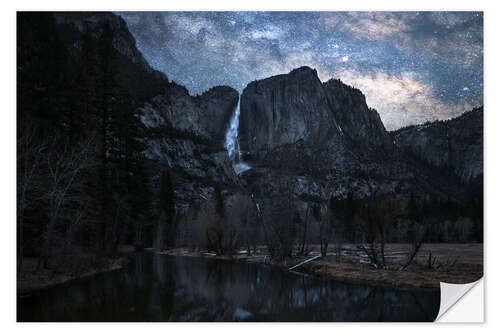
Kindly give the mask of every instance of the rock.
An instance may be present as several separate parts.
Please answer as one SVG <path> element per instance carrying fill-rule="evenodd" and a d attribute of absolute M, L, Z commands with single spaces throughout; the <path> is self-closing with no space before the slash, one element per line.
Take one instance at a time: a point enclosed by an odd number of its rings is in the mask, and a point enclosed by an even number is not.
<path fill-rule="evenodd" d="M 241 110 L 239 136 L 244 159 L 253 164 L 253 169 L 242 174 L 248 190 L 262 199 L 277 197 L 283 192 L 282 184 L 294 184 L 290 187 L 296 200 L 307 202 L 326 202 L 331 196 L 344 197 L 349 194 L 359 198 L 369 196 L 377 192 L 388 193 L 397 198 L 408 200 L 411 193 L 418 197 L 446 199 L 461 201 L 466 200 L 467 194 L 456 179 L 442 176 L 438 168 L 447 154 L 441 154 L 444 146 L 438 142 L 433 143 L 433 136 L 422 133 L 423 139 L 415 139 L 416 134 L 408 134 L 419 130 L 409 130 L 393 133 L 387 132 L 377 111 L 369 108 L 361 91 L 333 79 L 321 84 L 315 70 L 307 67 L 301 67 L 286 74 L 252 82 L 243 90 L 240 106 Z M 468 178 L 475 177 L 482 172 L 482 155 L 477 153 L 482 144 L 482 117 L 469 125 L 460 120 L 448 130 L 449 135 L 459 136 L 460 131 L 467 132 L 454 151 L 453 163 L 461 166 L 457 175 Z M 441 162 L 430 165 L 424 159 L 409 155 L 406 145 L 414 141 L 423 157 L 428 149 Z M 446 138 L 445 128 L 436 128 L 437 136 Z M 479 161 L 466 166 L 470 158 Z M 460 161 L 459 152 L 465 153 Z M 305 207 L 299 203 L 297 207 Z"/>
<path fill-rule="evenodd" d="M 160 163 L 159 169 L 167 168 L 173 172 L 175 184 L 178 209 L 188 210 L 192 203 L 204 200 L 212 194 L 215 183 L 226 187 L 239 187 L 239 181 L 224 146 L 224 135 L 233 111 L 237 103 L 238 97 L 237 91 L 228 87 L 215 87 L 201 95 L 194 97 L 181 90 L 170 91 L 170 94 L 158 95 L 140 108 L 140 117 L 142 122 L 147 128 L 146 132 L 147 142 L 146 156 L 152 160 Z"/>
<path fill-rule="evenodd" d="M 78 60 L 83 43 L 83 37 L 85 33 L 89 33 L 92 39 L 95 48 L 106 24 L 108 24 L 113 35 L 113 46 L 117 53 L 119 66 L 118 77 L 119 82 L 128 88 L 136 102 L 139 103 L 146 101 L 170 88 L 181 88 L 175 84 L 170 82 L 165 74 L 151 68 L 137 48 L 136 43 L 134 38 L 128 29 L 126 23 L 121 17 L 109 12 L 55 12 L 53 15 L 61 38 L 64 44 L 68 46 L 68 50 L 73 60 Z"/>
<path fill-rule="evenodd" d="M 339 130 L 335 125 L 335 120 L 328 105 L 328 100 L 324 90 L 315 70 L 304 66 L 285 75 L 280 75 L 258 81 L 251 82 L 244 90 L 241 97 L 240 126 L 239 130 L 240 146 L 243 151 L 249 151 L 262 157 L 259 153 L 272 150 L 277 147 L 287 144 L 292 144 L 300 140 L 309 142 L 316 141 L 322 141 L 333 135 L 340 135 Z"/>
<path fill-rule="evenodd" d="M 344 84 L 339 80 L 330 80 L 323 84 L 319 79 L 316 71 L 308 67 L 302 67 L 292 71 L 288 74 L 274 76 L 267 79 L 252 82 L 243 90 L 241 101 L 240 130 L 239 128 L 240 146 L 246 156 L 251 156 L 255 159 L 262 160 L 267 152 L 271 151 L 278 147 L 303 141 L 306 145 L 329 152 L 333 146 L 339 147 L 332 153 L 337 155 L 348 145 L 363 145 L 363 150 L 392 149 L 391 139 L 384 126 L 376 110 L 368 108 L 364 95 L 358 90 Z"/>
<path fill-rule="evenodd" d="M 410 154 L 430 165 L 438 168 L 451 170 L 462 182 L 467 183 L 481 181 L 483 174 L 483 108 L 480 107 L 448 121 L 437 121 L 415 126 L 411 126 L 395 131 L 391 133 L 397 146 L 403 149 Z"/>
<path fill-rule="evenodd" d="M 100 12 L 58 12 L 53 14 L 62 40 L 78 67 L 79 56 L 83 42 L 84 35 L 88 33 L 92 39 L 91 43 L 96 47 L 107 24 L 112 32 L 114 48 L 119 66 L 116 80 L 132 93 L 132 100 L 138 111 L 139 117 L 144 127 L 141 133 L 146 146 L 144 154 L 148 159 L 152 181 L 152 195 L 158 191 L 157 179 L 162 172 L 169 169 L 174 183 L 177 209 L 181 211 L 187 210 L 197 202 L 210 199 L 215 183 L 226 189 L 241 190 L 240 181 L 233 169 L 224 146 L 224 138 L 230 120 L 238 101 L 238 93 L 235 89 L 225 86 L 214 87 L 198 96 L 191 96 L 186 88 L 168 80 L 166 75 L 151 68 L 137 48 L 135 40 L 129 31 L 126 22 L 120 17 L 112 13 Z"/>
<path fill-rule="evenodd" d="M 113 33 L 113 44 L 120 64 L 119 81 L 133 94 L 132 98 L 141 119 L 146 147 L 144 153 L 149 161 L 154 189 L 160 174 L 167 169 L 171 172 L 174 184 L 177 209 L 187 210 L 201 201 L 210 200 L 215 185 L 220 186 L 228 200 L 238 193 L 253 192 L 257 205 L 264 198 L 271 201 L 283 194 L 283 184 L 287 184 L 302 211 L 308 202 L 324 203 L 331 197 L 366 197 L 378 192 L 389 193 L 396 198 L 407 199 L 413 192 L 417 197 L 450 198 L 457 201 L 467 200 L 467 190 L 461 187 L 461 182 L 482 182 L 483 167 L 482 160 L 482 107 L 453 120 L 410 127 L 389 133 L 385 128 L 377 111 L 368 107 L 362 92 L 335 79 L 322 83 L 319 79 L 316 70 L 306 67 L 297 68 L 289 73 L 251 82 L 243 91 L 240 102 L 240 118 L 239 137 L 243 160 L 251 169 L 242 164 L 237 175 L 224 147 L 224 137 L 238 100 L 238 91 L 226 86 L 215 87 L 198 96 L 191 96 L 185 87 L 169 81 L 166 75 L 151 68 L 136 47 L 135 41 L 121 18 L 111 13 L 60 13 L 54 14 L 62 40 L 73 56 L 79 54 L 84 34 L 88 32 L 96 44 L 106 24 Z M 442 169 L 453 170 L 453 177 L 443 177 Z"/>
<path fill-rule="evenodd" d="M 109 12 L 55 12 L 54 17 L 61 30 L 67 29 L 62 35 L 73 39 L 75 34 L 80 35 L 87 31 L 90 32 L 93 38 L 98 39 L 102 33 L 107 22 L 114 34 L 113 43 L 114 48 L 122 55 L 129 59 L 132 63 L 137 64 L 144 70 L 148 72 L 154 72 L 136 47 L 136 43 L 134 38 L 129 31 L 126 23 L 121 17 Z M 77 49 L 81 48 L 81 41 L 75 40 L 72 46 Z M 160 75 L 165 75 L 158 72 L 156 72 Z"/>
<path fill-rule="evenodd" d="M 190 96 L 187 92 L 181 89 L 171 89 L 165 94 L 156 96 L 146 103 L 140 108 L 141 114 L 141 120 L 148 128 L 156 128 L 162 126 L 167 127 L 173 131 L 182 132 L 197 137 L 202 140 L 207 140 L 222 147 L 224 143 L 224 137 L 231 117 L 238 101 L 238 92 L 232 88 L 224 86 L 211 88 L 211 89 L 199 96 L 194 97 Z"/>
<path fill-rule="evenodd" d="M 365 148 L 382 147 L 387 149 L 391 149 L 391 139 L 384 126 L 377 111 L 367 106 L 365 97 L 360 90 L 351 87 L 344 84 L 339 80 L 331 79 L 322 85 L 326 89 L 330 107 L 335 116 L 339 128 L 343 134 L 358 144 L 363 144 Z"/>

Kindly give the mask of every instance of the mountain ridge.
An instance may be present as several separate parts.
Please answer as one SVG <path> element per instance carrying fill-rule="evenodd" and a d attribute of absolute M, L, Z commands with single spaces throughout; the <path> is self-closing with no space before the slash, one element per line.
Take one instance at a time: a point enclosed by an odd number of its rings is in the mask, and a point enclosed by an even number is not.
<path fill-rule="evenodd" d="M 377 111 L 369 107 L 363 92 L 334 78 L 322 83 L 315 69 L 304 65 L 289 72 L 250 82 L 242 91 L 239 137 L 243 158 L 255 168 L 240 177 L 235 174 L 223 146 L 224 135 L 237 102 L 238 94 L 233 88 L 225 86 L 213 87 L 199 95 L 191 96 L 185 87 L 168 80 L 168 76 L 151 68 L 143 58 L 123 19 L 111 13 L 56 13 L 56 19 L 67 43 L 78 50 L 78 43 L 67 36 L 81 40 L 84 29 L 89 29 L 94 36 L 98 35 L 105 22 L 109 22 L 117 37 L 113 45 L 122 56 L 122 77 L 131 77 L 135 80 L 123 80 L 134 90 L 137 80 L 142 86 L 151 83 L 151 90 L 147 87 L 136 94 L 137 107 L 149 141 L 146 155 L 172 171 L 183 207 L 187 207 L 212 191 L 214 184 L 221 183 L 226 189 L 233 188 L 227 194 L 242 192 L 262 191 L 258 187 L 266 188 L 275 183 L 272 178 L 282 173 L 288 173 L 293 177 L 317 178 L 321 175 L 324 179 L 308 180 L 295 190 L 296 197 L 317 197 L 325 200 L 332 195 L 346 196 L 350 191 L 361 197 L 380 191 L 392 193 L 407 198 L 411 188 L 415 187 L 422 197 L 437 195 L 443 197 L 442 190 L 433 185 L 442 181 L 424 181 L 420 186 L 417 174 L 424 172 L 424 178 L 435 178 L 429 170 L 436 167 L 420 156 L 408 155 L 409 148 L 403 145 L 402 135 L 395 136 L 396 131 L 387 131 Z M 453 183 L 446 192 L 460 192 Z M 315 184 L 315 190 L 306 189 L 305 183 Z M 270 173 L 255 183 L 257 175 L 264 173 Z M 478 175 L 482 172 L 468 170 L 467 174 Z"/>
<path fill-rule="evenodd" d="M 430 165 L 423 159 L 409 154 L 391 132 L 387 131 L 377 111 L 367 106 L 365 97 L 360 90 L 344 84 L 337 78 L 321 83 L 315 70 L 304 66 L 287 73 L 251 82 L 243 91 L 241 98 L 240 143 L 244 158 L 256 168 L 245 175 L 251 187 L 258 191 L 260 187 L 269 189 L 267 197 L 278 190 L 269 188 L 279 176 L 287 173 L 291 178 L 304 177 L 308 180 L 294 190 L 298 197 L 316 197 L 326 200 L 331 196 L 345 196 L 352 191 L 358 197 L 370 196 L 377 192 L 391 193 L 408 201 L 413 191 L 421 198 L 438 197 L 441 201 L 450 198 L 461 201 L 468 197 L 457 185 L 458 181 L 444 176 L 436 165 Z M 473 173 L 477 175 L 482 174 L 482 163 Z M 313 184 L 314 190 L 307 189 L 306 183 Z M 482 137 L 482 131 L 474 129 L 472 131 Z M 462 165 L 466 163 L 458 157 L 456 162 Z M 470 149 L 476 151 L 480 144 Z"/>

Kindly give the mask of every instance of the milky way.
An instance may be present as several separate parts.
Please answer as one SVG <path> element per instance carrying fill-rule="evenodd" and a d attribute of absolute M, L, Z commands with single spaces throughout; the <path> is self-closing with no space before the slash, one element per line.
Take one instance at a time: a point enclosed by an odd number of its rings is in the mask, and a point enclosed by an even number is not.
<path fill-rule="evenodd" d="M 170 79 L 187 87 L 191 94 L 198 94 L 215 85 L 228 85 L 240 91 L 251 81 L 288 72 L 295 68 L 306 65 L 316 69 L 321 80 L 339 78 L 345 83 L 359 88 L 366 96 L 368 105 L 378 110 L 387 129 L 433 120 L 454 117 L 483 103 L 483 14 L 479 12 L 128 12 L 119 13 L 126 21 L 137 42 L 137 46 L 152 67 L 165 73 Z"/>

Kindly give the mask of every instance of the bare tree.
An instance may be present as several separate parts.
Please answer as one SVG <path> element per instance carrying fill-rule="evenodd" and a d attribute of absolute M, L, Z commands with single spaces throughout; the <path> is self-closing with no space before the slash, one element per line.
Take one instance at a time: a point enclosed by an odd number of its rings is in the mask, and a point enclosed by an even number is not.
<path fill-rule="evenodd" d="M 47 188 L 43 198 L 47 201 L 48 217 L 48 222 L 42 236 L 42 245 L 38 265 L 38 269 L 47 264 L 47 259 L 51 253 L 52 242 L 56 229 L 57 223 L 62 219 L 64 214 L 71 204 L 77 203 L 83 198 L 80 196 L 82 183 L 80 176 L 81 172 L 93 164 L 91 149 L 92 139 L 89 140 L 83 145 L 71 148 L 68 142 L 61 144 L 58 141 L 57 137 L 53 136 L 47 147 L 44 164 L 45 176 L 47 183 Z M 68 218 L 73 219 L 74 215 Z"/>
<path fill-rule="evenodd" d="M 228 214 L 232 220 L 232 223 L 237 231 L 239 236 L 238 239 L 237 247 L 245 247 L 248 255 L 251 255 L 253 247 L 255 253 L 257 241 L 258 243 L 258 227 L 255 212 L 255 207 L 250 197 L 246 195 L 236 194 L 231 201 L 228 210 Z"/>
<path fill-rule="evenodd" d="M 211 250 L 215 251 L 218 255 L 227 255 L 232 256 L 237 248 L 237 245 L 239 240 L 240 234 L 236 226 L 224 219 L 219 217 L 212 217 L 211 221 L 208 225 L 206 231 L 207 243 L 207 247 Z"/>
<path fill-rule="evenodd" d="M 240 200 L 236 199 L 236 203 L 228 206 L 225 201 L 219 188 L 215 188 L 212 213 L 208 216 L 209 220 L 206 230 L 207 247 L 220 255 L 228 255 L 232 257 L 239 245 L 243 228 L 241 224 L 241 220 L 242 208 L 239 206 Z"/>
<path fill-rule="evenodd" d="M 427 229 L 426 225 L 420 221 L 416 221 L 411 218 L 406 220 L 407 226 L 406 240 L 408 243 L 408 253 L 405 261 L 399 269 L 402 270 L 406 269 L 414 260 L 420 250 L 426 235 Z"/>
<path fill-rule="evenodd" d="M 277 257 L 282 260 L 291 256 L 296 243 L 296 231 L 294 218 L 296 211 L 294 193 L 295 180 L 291 176 L 283 175 L 279 175 L 279 194 L 265 201 L 265 213 L 263 216 L 263 220 L 266 241 L 271 257 Z"/>
<path fill-rule="evenodd" d="M 318 225 L 318 238 L 320 246 L 320 252 L 323 257 L 326 257 L 328 249 L 329 243 L 331 240 L 334 231 L 332 227 L 333 215 L 330 209 L 327 208 L 326 215 L 322 210 L 322 206 L 318 204 L 318 205 L 313 206 L 313 215 Z"/>
<path fill-rule="evenodd" d="M 302 234 L 302 239 L 301 246 L 299 250 L 299 253 L 303 255 L 307 255 L 310 251 L 307 245 L 308 229 L 310 216 L 311 206 L 310 202 L 307 202 L 306 210 L 304 220 Z"/>
<path fill-rule="evenodd" d="M 42 163 L 42 158 L 47 145 L 41 136 L 38 130 L 30 121 L 26 120 L 18 127 L 17 150 L 17 224 L 18 242 L 17 246 L 18 250 L 17 263 L 17 268 L 19 272 L 22 268 L 24 253 L 24 229 L 25 211 L 39 198 L 39 194 L 42 190 L 39 181 L 40 164 Z"/>
<path fill-rule="evenodd" d="M 386 268 L 385 252 L 386 236 L 386 229 L 393 224 L 397 218 L 404 216 L 406 213 L 406 206 L 396 200 L 391 198 L 386 195 L 376 194 L 367 204 L 357 217 L 358 225 L 364 235 L 365 239 L 368 243 L 368 247 L 363 244 L 359 245 L 358 249 L 362 250 L 368 257 L 372 266 L 376 268 Z"/>

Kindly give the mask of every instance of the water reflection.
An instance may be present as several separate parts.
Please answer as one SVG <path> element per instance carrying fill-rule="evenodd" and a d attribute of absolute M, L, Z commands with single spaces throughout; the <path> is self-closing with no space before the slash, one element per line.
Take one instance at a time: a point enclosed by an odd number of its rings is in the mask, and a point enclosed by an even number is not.
<path fill-rule="evenodd" d="M 224 261 L 174 257 L 148 254 L 136 255 L 134 263 L 128 270 L 106 273 L 91 279 L 40 292 L 28 297 L 18 298 L 18 320 L 23 321 L 433 321 L 439 309 L 439 292 L 415 292 L 399 291 L 386 288 L 349 284 L 317 279 L 284 272 L 275 268 L 254 264 L 233 263 Z"/>

